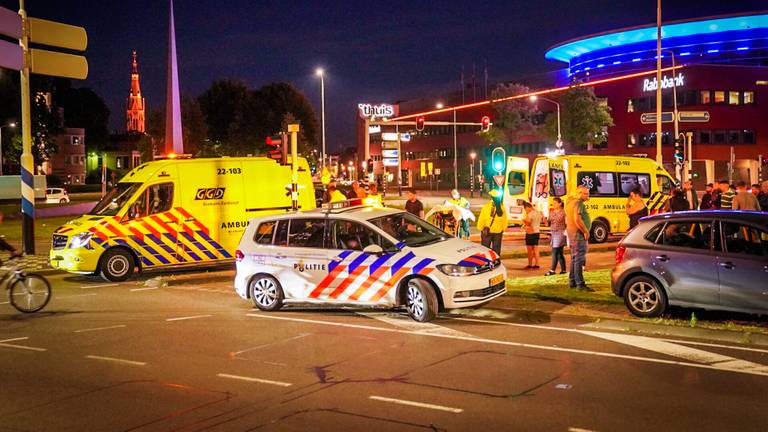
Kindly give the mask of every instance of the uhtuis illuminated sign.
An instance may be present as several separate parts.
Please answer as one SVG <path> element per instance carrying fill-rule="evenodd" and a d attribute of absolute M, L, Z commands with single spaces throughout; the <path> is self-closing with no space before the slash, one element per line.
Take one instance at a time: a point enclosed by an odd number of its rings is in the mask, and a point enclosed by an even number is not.
<path fill-rule="evenodd" d="M 386 104 L 375 104 L 361 103 L 358 104 L 359 114 L 361 118 L 369 119 L 382 118 L 391 118 L 396 116 L 398 111 L 396 105 Z"/>
<path fill-rule="evenodd" d="M 676 87 L 680 87 L 684 85 L 684 76 L 681 72 L 677 76 L 671 77 L 663 76 L 661 82 L 661 86 L 662 90 L 669 88 Z M 656 91 L 658 86 L 658 82 L 655 77 L 652 79 L 644 78 L 643 85 L 643 91 L 646 92 Z"/>

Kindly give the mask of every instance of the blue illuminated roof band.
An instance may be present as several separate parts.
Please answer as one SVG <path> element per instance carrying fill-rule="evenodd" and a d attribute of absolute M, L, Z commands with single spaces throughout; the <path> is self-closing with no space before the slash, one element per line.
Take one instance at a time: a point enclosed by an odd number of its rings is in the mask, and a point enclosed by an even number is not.
<path fill-rule="evenodd" d="M 606 33 L 568 42 L 555 46 L 546 52 L 545 59 L 556 60 L 568 63 L 575 57 L 603 49 L 656 40 L 656 26 L 644 26 L 625 30 Z M 737 16 L 667 24 L 662 26 L 662 38 L 684 37 L 735 31 L 759 29 L 768 29 L 768 13 L 760 13 L 751 15 Z"/>

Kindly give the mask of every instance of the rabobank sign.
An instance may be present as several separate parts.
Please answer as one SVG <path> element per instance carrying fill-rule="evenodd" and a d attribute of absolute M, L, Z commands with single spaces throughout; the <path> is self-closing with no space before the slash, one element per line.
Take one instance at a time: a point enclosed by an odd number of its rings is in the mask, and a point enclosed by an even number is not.
<path fill-rule="evenodd" d="M 663 76 L 661 82 L 661 86 L 662 90 L 669 88 L 676 87 L 682 87 L 684 84 L 684 76 L 681 72 L 677 76 L 671 77 Z M 652 79 L 644 78 L 643 85 L 643 92 L 647 92 L 656 91 L 658 86 L 658 82 L 655 77 Z"/>

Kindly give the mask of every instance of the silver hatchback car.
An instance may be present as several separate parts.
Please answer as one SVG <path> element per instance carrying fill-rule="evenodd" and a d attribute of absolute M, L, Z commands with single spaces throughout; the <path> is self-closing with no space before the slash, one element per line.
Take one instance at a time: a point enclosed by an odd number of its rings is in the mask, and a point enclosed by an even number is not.
<path fill-rule="evenodd" d="M 646 317 L 660 316 L 671 305 L 762 314 L 768 314 L 768 213 L 748 211 L 689 211 L 662 214 L 643 218 L 638 226 L 631 230 L 619 244 L 616 251 L 616 264 L 611 275 L 613 292 L 624 299 L 627 307 L 635 316 Z"/>

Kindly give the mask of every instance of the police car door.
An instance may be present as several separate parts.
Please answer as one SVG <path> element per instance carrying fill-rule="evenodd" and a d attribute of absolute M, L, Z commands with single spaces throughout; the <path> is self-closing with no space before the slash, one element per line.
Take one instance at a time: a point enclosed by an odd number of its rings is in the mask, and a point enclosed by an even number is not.
<path fill-rule="evenodd" d="M 276 265 L 278 272 L 277 276 L 282 286 L 286 298 L 301 299 L 306 299 L 311 291 L 318 285 L 327 274 L 329 255 L 329 249 L 324 248 L 325 232 L 325 218 L 292 218 L 280 220 L 276 235 L 281 238 L 275 238 L 276 256 L 271 258 Z"/>

